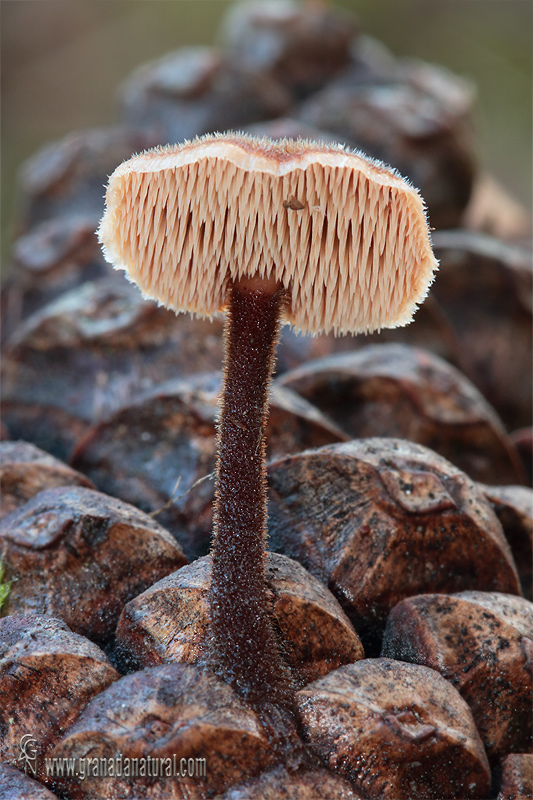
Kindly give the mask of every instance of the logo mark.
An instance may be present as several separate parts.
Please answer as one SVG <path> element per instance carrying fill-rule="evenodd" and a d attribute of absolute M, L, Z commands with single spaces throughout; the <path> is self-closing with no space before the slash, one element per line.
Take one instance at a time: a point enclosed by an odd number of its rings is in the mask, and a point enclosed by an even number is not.
<path fill-rule="evenodd" d="M 19 762 L 24 762 L 24 770 L 25 774 L 28 774 L 28 769 L 35 777 L 37 773 L 37 757 L 38 753 L 37 746 L 37 742 L 31 734 L 25 734 L 21 739 L 19 744 L 20 752 Z"/>

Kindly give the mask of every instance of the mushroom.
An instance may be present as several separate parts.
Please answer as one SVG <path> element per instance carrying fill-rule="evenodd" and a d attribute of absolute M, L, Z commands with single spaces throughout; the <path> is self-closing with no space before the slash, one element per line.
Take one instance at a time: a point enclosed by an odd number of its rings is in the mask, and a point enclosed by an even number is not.
<path fill-rule="evenodd" d="M 267 519 L 264 430 L 277 341 L 282 320 L 305 332 L 361 332 L 407 324 L 428 290 L 437 264 L 431 249 L 423 202 L 417 191 L 393 171 L 341 146 L 304 141 L 259 139 L 239 134 L 205 136 L 180 145 L 149 150 L 120 165 L 110 178 L 106 197 L 107 207 L 98 232 L 107 259 L 139 285 L 144 294 L 177 311 L 207 315 L 226 310 L 224 381 L 218 435 L 218 456 L 212 553 L 211 620 L 212 637 L 210 662 L 216 671 L 269 719 L 293 715 L 293 681 L 281 655 L 271 622 L 264 574 Z"/>

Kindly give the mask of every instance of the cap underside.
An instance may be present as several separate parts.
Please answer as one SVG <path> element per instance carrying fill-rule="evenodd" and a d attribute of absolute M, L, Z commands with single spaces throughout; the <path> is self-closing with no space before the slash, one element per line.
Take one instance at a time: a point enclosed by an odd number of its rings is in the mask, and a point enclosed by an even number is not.
<path fill-rule="evenodd" d="M 345 150 L 306 143 L 276 152 L 274 143 L 253 149 L 258 140 L 235 136 L 224 149 L 224 137 L 213 137 L 170 150 L 158 150 L 137 156 L 120 166 L 111 177 L 107 192 L 107 208 L 98 231 L 107 260 L 128 273 L 146 295 L 175 310 L 210 315 L 224 308 L 230 283 L 246 276 L 274 278 L 286 287 L 288 294 L 286 320 L 305 332 L 360 332 L 406 324 L 428 291 L 437 263 L 432 253 L 422 200 L 416 191 L 396 174 Z"/>

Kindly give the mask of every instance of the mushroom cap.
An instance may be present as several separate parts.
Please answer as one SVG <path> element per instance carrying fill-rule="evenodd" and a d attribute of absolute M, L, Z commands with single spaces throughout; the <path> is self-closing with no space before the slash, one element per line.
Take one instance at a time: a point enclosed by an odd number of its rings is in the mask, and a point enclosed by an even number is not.
<path fill-rule="evenodd" d="M 361 332 L 407 324 L 428 290 L 437 264 L 432 252 L 423 201 L 417 191 L 396 172 L 340 145 L 327 145 L 301 140 L 268 140 L 237 134 L 206 136 L 180 145 L 149 150 L 121 164 L 110 178 L 106 196 L 107 207 L 98 231 L 106 259 L 137 283 L 145 295 L 174 310 L 210 315 L 225 308 L 230 285 L 240 280 L 262 278 L 283 284 L 287 292 L 285 319 L 303 332 Z"/>

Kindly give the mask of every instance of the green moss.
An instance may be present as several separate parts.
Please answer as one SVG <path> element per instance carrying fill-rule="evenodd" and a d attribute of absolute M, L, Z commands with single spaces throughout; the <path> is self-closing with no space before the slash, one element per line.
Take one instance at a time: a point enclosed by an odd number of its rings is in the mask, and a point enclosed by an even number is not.
<path fill-rule="evenodd" d="M 5 604 L 11 588 L 11 582 L 5 578 L 5 567 L 3 562 L 0 558 L 0 616 L 2 616 L 2 611 Z"/>

